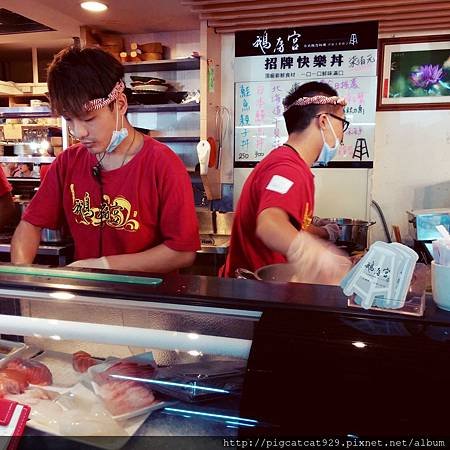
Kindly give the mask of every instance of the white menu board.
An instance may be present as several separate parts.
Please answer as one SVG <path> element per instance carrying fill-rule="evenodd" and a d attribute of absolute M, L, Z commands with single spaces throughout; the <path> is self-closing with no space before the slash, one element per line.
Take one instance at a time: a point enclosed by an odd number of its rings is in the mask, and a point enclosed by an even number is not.
<path fill-rule="evenodd" d="M 241 56 L 235 58 L 235 167 L 250 167 L 258 162 L 272 150 L 287 140 L 287 133 L 284 122 L 282 100 L 293 86 L 311 81 L 319 81 L 327 83 L 337 91 L 339 95 L 348 99 L 345 114 L 351 124 L 344 137 L 344 142 L 330 167 L 372 167 L 373 157 L 377 80 L 376 74 L 377 64 L 377 48 L 347 50 L 348 42 L 341 42 L 342 46 L 330 51 L 317 50 L 316 47 L 308 47 L 302 54 L 300 46 L 296 49 L 297 53 L 287 54 L 271 54 L 267 35 L 259 31 L 260 40 L 256 39 L 252 44 L 259 44 L 259 49 L 263 54 L 246 56 L 244 49 L 240 49 Z M 333 47 L 333 39 L 326 40 L 327 50 Z M 280 31 L 289 37 L 289 30 L 269 30 L 275 32 Z M 251 32 L 240 32 L 248 40 Z M 349 36 L 358 36 L 353 27 Z M 260 44 L 266 38 L 266 49 Z M 283 51 L 293 51 L 284 47 Z M 303 33 L 296 32 L 300 37 Z"/>

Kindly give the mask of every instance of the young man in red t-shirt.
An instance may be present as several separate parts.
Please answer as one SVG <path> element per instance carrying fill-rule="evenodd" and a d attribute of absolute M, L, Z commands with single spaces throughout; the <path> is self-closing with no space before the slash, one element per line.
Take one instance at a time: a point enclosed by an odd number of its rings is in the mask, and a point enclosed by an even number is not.
<path fill-rule="evenodd" d="M 0 168 L 0 231 L 6 225 L 12 222 L 15 216 L 15 210 L 13 201 L 11 193 L 12 188 L 5 175 L 3 170 Z"/>
<path fill-rule="evenodd" d="M 38 247 L 42 228 L 57 229 L 67 223 L 74 240 L 76 262 L 71 266 L 122 270 L 166 273 L 193 264 L 196 250 L 200 247 L 197 222 L 190 179 L 180 158 L 166 146 L 136 131 L 125 117 L 128 104 L 124 93 L 123 66 L 109 54 L 99 49 L 69 47 L 55 56 L 48 73 L 48 87 L 53 113 L 64 116 L 72 135 L 81 142 L 70 147 L 60 154 L 50 168 L 38 191 L 25 212 L 12 240 L 11 257 L 14 263 L 32 263 Z"/>
<path fill-rule="evenodd" d="M 265 265 L 290 262 L 296 266 L 298 275 L 295 281 L 318 282 L 325 284 L 337 284 L 350 266 L 350 261 L 324 240 L 314 237 L 314 234 L 326 239 L 337 232 L 332 224 L 322 227 L 312 225 L 314 206 L 314 178 L 309 166 L 316 162 L 326 164 L 333 158 L 343 138 L 343 134 L 348 125 L 344 117 L 345 100 L 337 96 L 337 92 L 326 83 L 310 82 L 299 87 L 295 86 L 284 100 L 284 116 L 289 137 L 285 144 L 275 149 L 258 164 L 244 184 L 237 208 L 233 226 L 229 251 L 223 271 L 223 276 L 234 277 L 236 269 L 243 268 L 254 271 Z"/>

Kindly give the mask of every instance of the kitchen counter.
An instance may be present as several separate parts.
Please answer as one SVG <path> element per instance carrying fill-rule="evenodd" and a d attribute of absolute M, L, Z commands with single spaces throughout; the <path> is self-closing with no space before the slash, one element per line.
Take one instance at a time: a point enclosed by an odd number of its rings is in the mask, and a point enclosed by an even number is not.
<path fill-rule="evenodd" d="M 55 263 L 59 266 L 64 266 L 71 262 L 74 248 L 73 243 L 67 243 L 55 244 L 51 245 L 40 243 L 37 253 L 37 256 L 49 257 L 52 259 L 56 259 Z M 0 254 L 10 254 L 11 246 L 10 242 L 0 242 Z"/>

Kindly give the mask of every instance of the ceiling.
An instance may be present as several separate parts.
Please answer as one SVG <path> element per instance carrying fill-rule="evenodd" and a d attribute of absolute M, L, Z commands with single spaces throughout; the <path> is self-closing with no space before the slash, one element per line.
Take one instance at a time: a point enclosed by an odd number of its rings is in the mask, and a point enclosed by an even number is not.
<path fill-rule="evenodd" d="M 379 20 L 379 33 L 391 35 L 402 33 L 441 32 L 450 33 L 450 0 L 437 1 L 423 0 L 182 0 L 182 4 L 189 7 L 219 33 L 233 32 L 238 30 L 251 29 L 279 28 L 297 26 L 305 26 L 373 20 Z"/>
<path fill-rule="evenodd" d="M 85 25 L 118 33 L 135 34 L 168 31 L 199 30 L 200 20 L 204 20 L 219 33 L 233 32 L 239 30 L 273 28 L 378 20 L 381 35 L 450 33 L 450 0 L 249 0 L 152 0 L 106 0 L 109 6 L 108 11 L 101 13 L 88 13 L 79 7 L 80 0 L 0 0 L 0 8 L 4 8 L 56 30 L 48 32 L 0 35 L 0 45 L 4 48 L 17 49 L 35 46 L 42 48 L 60 48 L 71 43 L 73 36 L 79 36 L 80 26 Z"/>
<path fill-rule="evenodd" d="M 198 30 L 200 26 L 198 14 L 192 12 L 188 6 L 181 5 L 181 0 L 105 0 L 109 7 L 107 11 L 100 13 L 91 13 L 84 10 L 80 7 L 80 0 L 0 0 L 0 8 L 4 8 L 54 29 L 57 31 L 47 32 L 0 35 L 0 44 L 7 45 L 11 48 L 18 48 L 33 45 L 40 47 L 62 47 L 73 41 L 71 37 L 80 35 L 80 26 L 85 25 L 114 32 L 126 34 L 136 34 L 169 31 Z"/>

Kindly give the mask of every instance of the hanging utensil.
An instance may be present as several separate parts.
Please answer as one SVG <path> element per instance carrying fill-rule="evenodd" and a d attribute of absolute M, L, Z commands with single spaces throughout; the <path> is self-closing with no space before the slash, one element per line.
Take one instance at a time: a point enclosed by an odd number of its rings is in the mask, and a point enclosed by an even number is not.
<path fill-rule="evenodd" d="M 218 160 L 217 156 L 217 146 L 216 141 L 214 137 L 208 137 L 207 141 L 210 145 L 210 153 L 208 167 L 210 168 L 217 167 Z"/>
<path fill-rule="evenodd" d="M 216 106 L 216 115 L 215 120 L 217 152 L 217 159 L 216 168 L 219 168 L 220 162 L 221 161 L 223 144 L 227 134 L 230 120 L 230 113 L 227 107 L 221 106 Z"/>
<path fill-rule="evenodd" d="M 211 147 L 210 146 L 209 142 L 205 140 L 201 140 L 197 145 L 197 151 L 200 167 L 200 175 L 206 175 L 208 171 L 208 165 L 210 154 Z"/>

